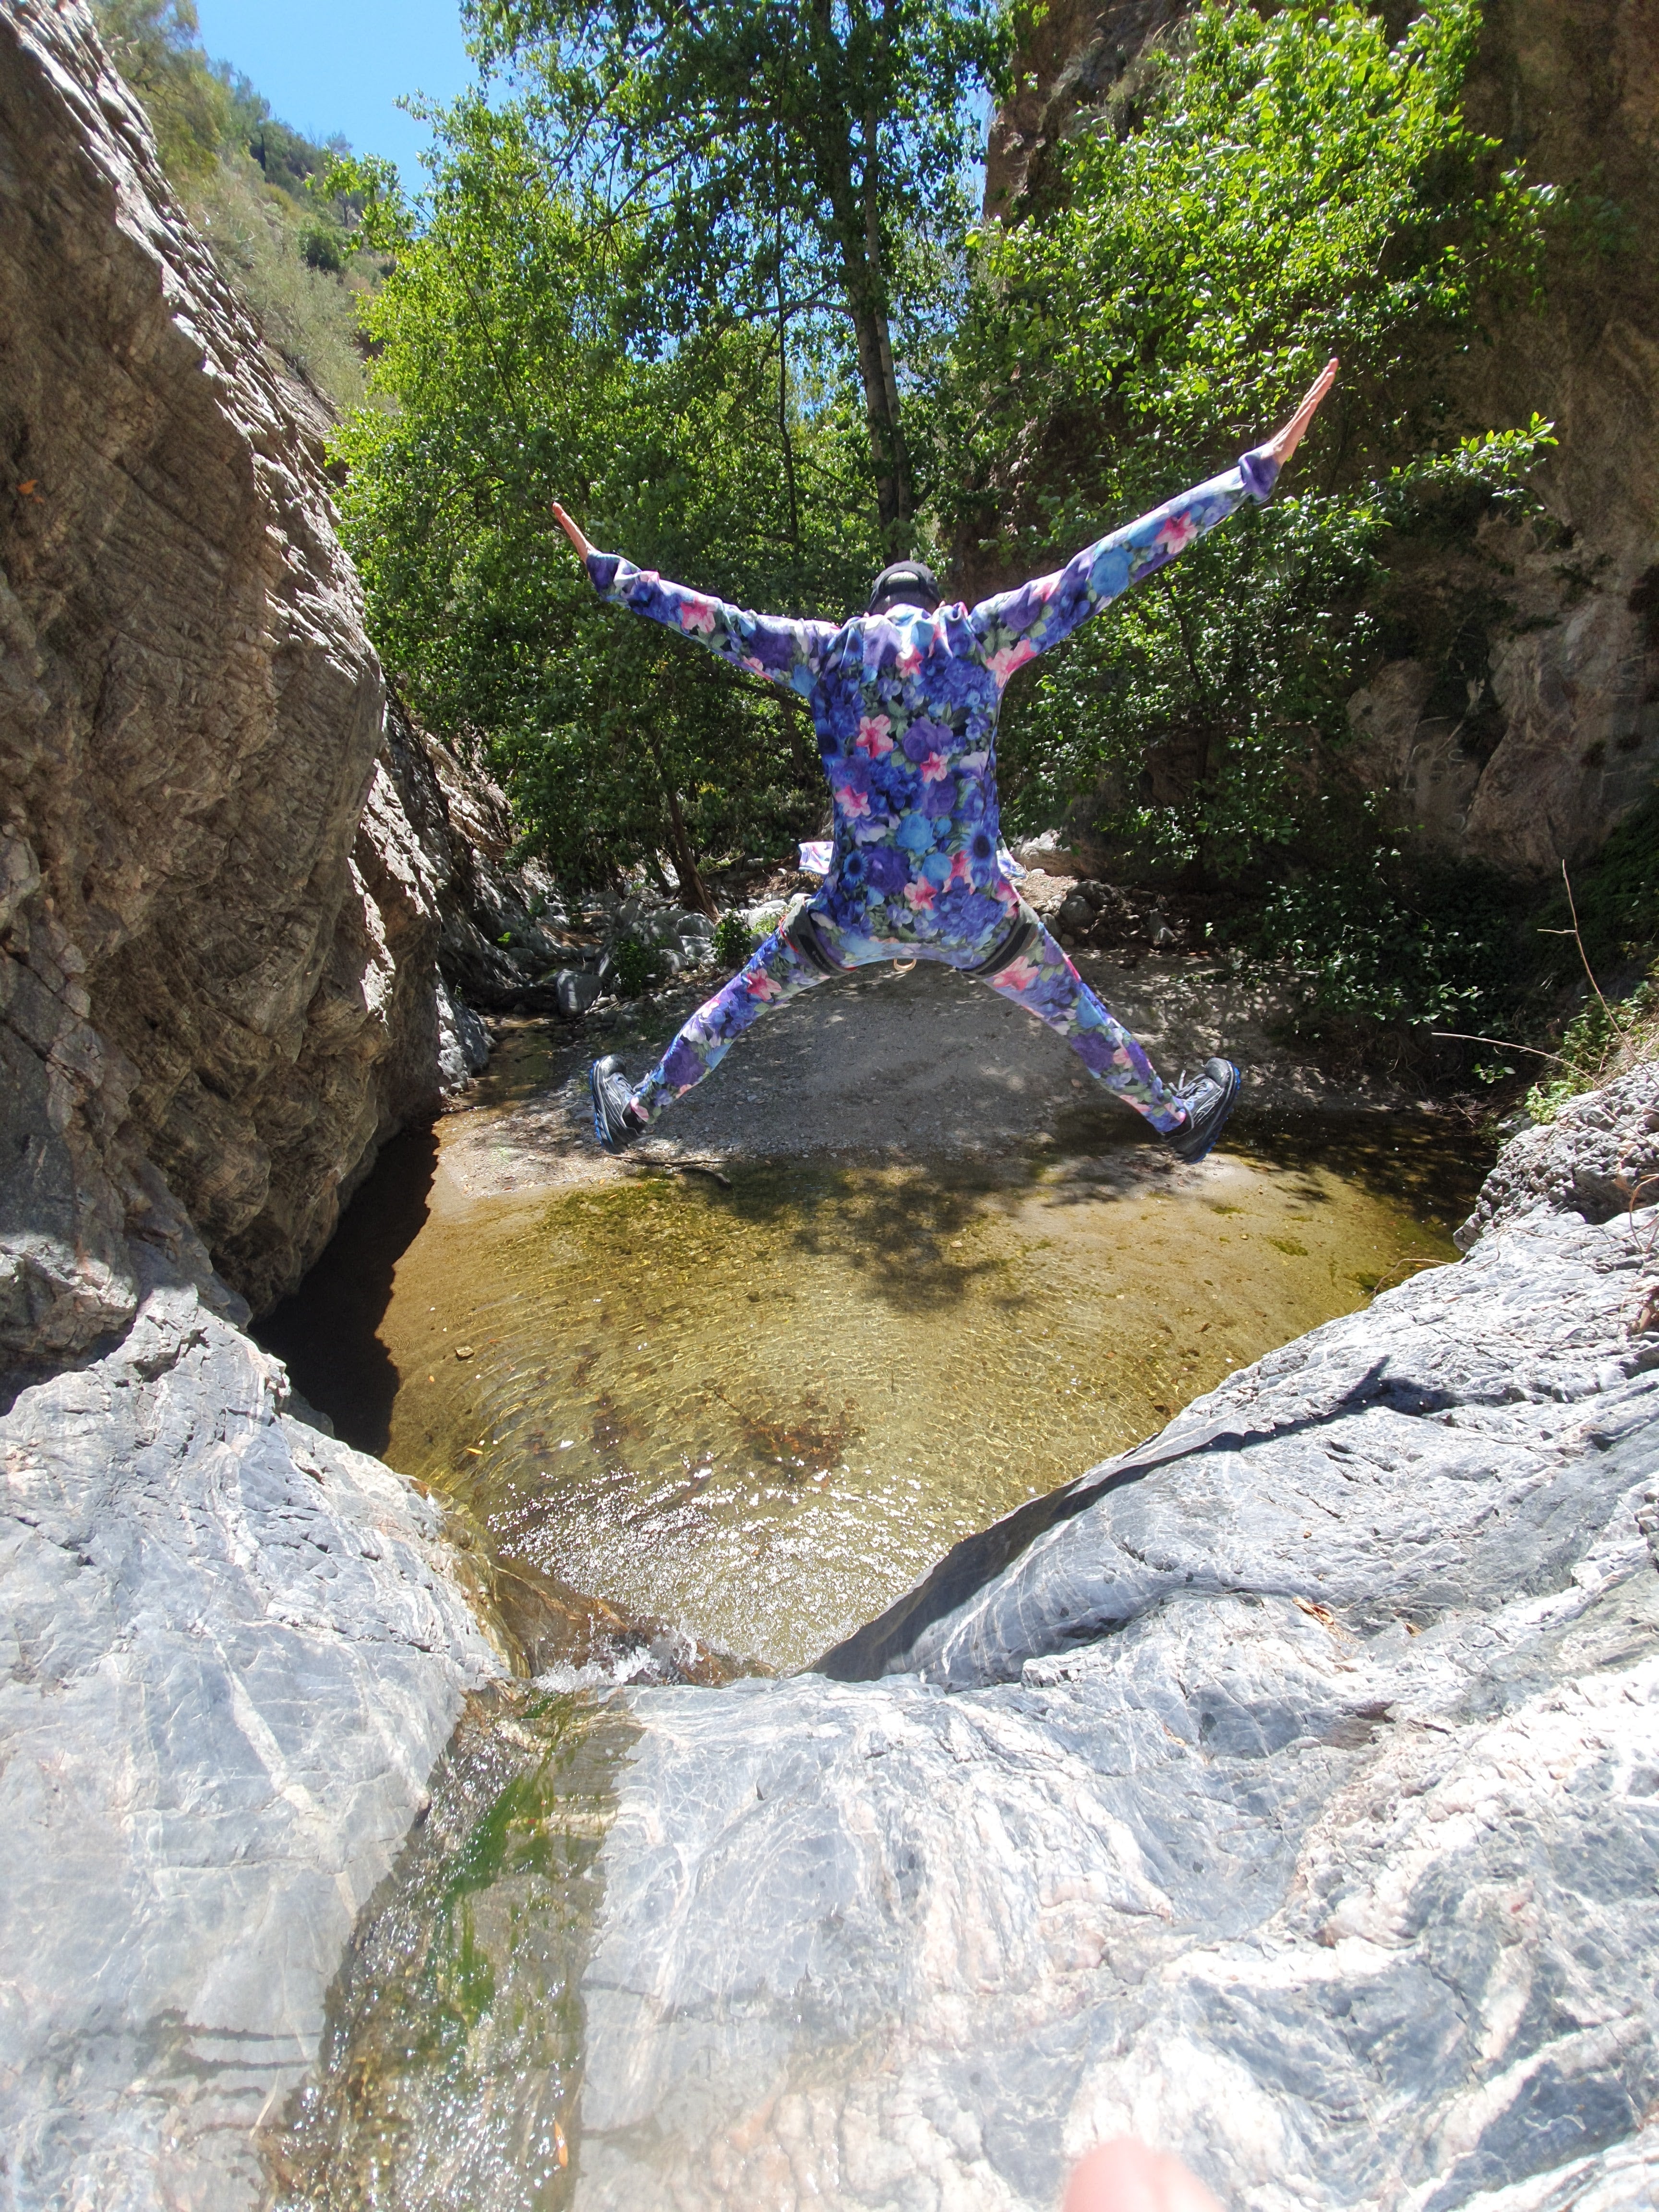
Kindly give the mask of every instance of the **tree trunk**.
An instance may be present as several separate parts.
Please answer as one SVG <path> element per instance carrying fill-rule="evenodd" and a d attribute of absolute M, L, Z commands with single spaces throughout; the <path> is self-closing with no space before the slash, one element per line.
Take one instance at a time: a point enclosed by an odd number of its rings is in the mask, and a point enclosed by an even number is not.
<path fill-rule="evenodd" d="M 787 317 L 785 302 L 781 167 L 777 162 L 775 140 L 775 194 L 777 203 L 775 259 L 776 313 L 779 349 L 777 410 L 789 520 L 790 543 L 798 556 L 800 548 L 799 515 L 793 445 L 788 420 Z"/>
<path fill-rule="evenodd" d="M 679 879 L 679 893 L 682 904 L 702 912 L 712 921 L 719 919 L 718 912 L 700 876 L 678 793 L 656 744 L 647 737 L 646 742 L 657 772 L 659 782 L 669 815 L 671 852 Z"/>
<path fill-rule="evenodd" d="M 884 553 L 889 561 L 908 553 L 915 502 L 909 461 L 901 425 L 887 315 L 878 222 L 879 146 L 874 118 L 865 119 L 861 189 L 854 181 L 854 123 L 848 112 L 827 126 L 820 148 L 823 181 L 830 205 L 848 308 L 854 325 Z M 834 42 L 828 0 L 817 0 L 817 34 L 826 46 Z"/>

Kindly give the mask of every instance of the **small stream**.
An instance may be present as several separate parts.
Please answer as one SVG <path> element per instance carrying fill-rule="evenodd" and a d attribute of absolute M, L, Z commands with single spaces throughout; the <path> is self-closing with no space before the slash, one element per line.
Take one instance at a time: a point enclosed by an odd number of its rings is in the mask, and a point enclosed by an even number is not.
<path fill-rule="evenodd" d="M 959 1537 L 1147 1434 L 1237 1367 L 1453 1253 L 1449 1231 L 1471 1206 L 1486 1162 L 1453 1121 L 1431 1114 L 1246 1120 L 1223 1153 L 1193 1170 L 1096 1117 L 1083 1148 L 956 1163 L 727 1162 L 726 1181 L 647 1166 L 550 1186 L 526 1130 L 556 1074 L 533 1039 L 501 1055 L 471 1110 L 390 1145 L 307 1283 L 258 1332 L 342 1436 L 448 1498 L 477 1540 L 533 1677 L 474 1699 L 433 1782 L 431 1805 L 365 1916 L 332 1992 L 319 2072 L 261 2138 L 281 2206 L 550 2212 L 569 2203 L 579 2169 L 583 1970 L 602 1899 L 600 1851 L 635 1726 L 605 1687 L 635 1674 L 720 1682 L 743 1670 L 799 1668 L 890 1603 Z M 497 1158 L 496 1194 L 470 1196 L 459 1165 L 482 1145 Z"/>

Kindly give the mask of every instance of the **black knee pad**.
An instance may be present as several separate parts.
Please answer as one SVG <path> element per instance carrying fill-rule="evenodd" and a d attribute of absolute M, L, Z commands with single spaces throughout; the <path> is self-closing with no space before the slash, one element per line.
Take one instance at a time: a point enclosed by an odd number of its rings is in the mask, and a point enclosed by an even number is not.
<path fill-rule="evenodd" d="M 991 981 L 1034 947 L 1042 937 L 1043 926 L 1037 915 L 1021 900 L 1018 912 L 1009 929 L 985 957 L 975 964 L 960 969 L 957 972 L 971 977 Z"/>
<path fill-rule="evenodd" d="M 803 896 L 783 917 L 777 933 L 781 940 L 789 945 L 807 964 L 825 975 L 837 975 L 846 972 L 843 963 L 833 956 L 821 937 L 808 902 Z"/>

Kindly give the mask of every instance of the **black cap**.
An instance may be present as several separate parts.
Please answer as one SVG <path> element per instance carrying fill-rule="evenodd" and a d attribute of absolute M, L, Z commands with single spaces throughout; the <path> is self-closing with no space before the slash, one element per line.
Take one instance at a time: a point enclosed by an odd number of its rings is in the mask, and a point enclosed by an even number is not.
<path fill-rule="evenodd" d="M 905 561 L 887 567 L 876 580 L 866 610 L 867 616 L 878 616 L 896 605 L 912 605 L 929 612 L 939 605 L 941 595 L 937 580 L 930 568 L 919 562 Z"/>

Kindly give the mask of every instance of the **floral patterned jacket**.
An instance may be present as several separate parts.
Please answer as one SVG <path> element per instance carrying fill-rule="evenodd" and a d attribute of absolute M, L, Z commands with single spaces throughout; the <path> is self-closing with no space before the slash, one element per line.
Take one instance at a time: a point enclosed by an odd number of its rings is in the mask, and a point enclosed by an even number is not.
<path fill-rule="evenodd" d="M 834 855 L 827 882 L 816 903 L 853 935 L 960 946 L 985 945 L 1006 921 L 1018 897 L 1002 867 L 994 740 L 1003 691 L 1013 672 L 1224 519 L 1248 496 L 1266 501 L 1279 469 L 1266 447 L 1245 454 L 1237 466 L 1082 550 L 1062 570 L 968 608 L 957 602 L 928 612 L 903 607 L 834 624 L 757 615 L 641 571 L 617 555 L 590 553 L 588 572 L 601 596 L 683 632 L 732 665 L 793 690 L 809 702 L 834 800 Z"/>

